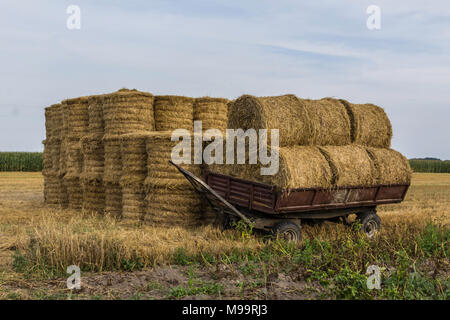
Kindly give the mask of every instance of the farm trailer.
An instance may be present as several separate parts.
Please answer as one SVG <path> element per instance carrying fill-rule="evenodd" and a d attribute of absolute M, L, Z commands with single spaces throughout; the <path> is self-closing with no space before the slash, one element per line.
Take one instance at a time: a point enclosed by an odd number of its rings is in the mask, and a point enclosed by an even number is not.
<path fill-rule="evenodd" d="M 409 188 L 409 184 L 340 187 L 332 189 L 318 188 L 290 189 L 281 190 L 275 186 L 212 172 L 207 172 L 204 177 L 204 181 L 193 174 L 170 161 L 189 181 L 198 193 L 207 200 L 213 209 L 222 219 L 222 224 L 225 228 L 232 222 L 242 219 L 255 229 L 268 231 L 275 235 L 291 241 L 301 240 L 301 221 L 322 221 L 327 220 L 349 224 L 348 216 L 355 213 L 363 231 L 371 238 L 380 228 L 382 222 L 376 212 L 377 205 L 397 203 L 403 201 Z"/>

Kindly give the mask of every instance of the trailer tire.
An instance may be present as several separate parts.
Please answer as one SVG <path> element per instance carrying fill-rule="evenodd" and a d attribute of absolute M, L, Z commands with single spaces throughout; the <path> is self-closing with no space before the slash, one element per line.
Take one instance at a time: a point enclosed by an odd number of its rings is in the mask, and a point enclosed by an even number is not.
<path fill-rule="evenodd" d="M 283 239 L 287 241 L 291 241 L 295 242 L 300 241 L 302 237 L 301 230 L 301 229 L 297 223 L 290 221 L 284 221 L 276 224 L 272 227 L 272 234 L 275 238 L 279 238 Z"/>
<path fill-rule="evenodd" d="M 377 212 L 370 211 L 368 212 L 363 212 L 359 214 L 358 213 L 357 220 L 361 226 L 361 231 L 365 233 L 369 238 L 372 238 L 380 229 L 381 225 L 381 221 L 380 217 L 375 213 Z"/>

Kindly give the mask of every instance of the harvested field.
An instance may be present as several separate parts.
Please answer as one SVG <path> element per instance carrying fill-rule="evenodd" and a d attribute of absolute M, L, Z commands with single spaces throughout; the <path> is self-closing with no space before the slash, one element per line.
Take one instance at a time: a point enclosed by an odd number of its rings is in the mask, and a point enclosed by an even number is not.
<path fill-rule="evenodd" d="M 82 215 L 78 212 L 50 208 L 43 205 L 43 176 L 39 173 L 0 173 L 0 227 L 1 233 L 0 260 L 0 299 L 208 299 L 447 299 L 446 291 L 449 287 L 448 258 L 450 210 L 450 174 L 413 174 L 411 187 L 404 202 L 397 205 L 382 206 L 379 210 L 383 225 L 379 236 L 371 240 L 361 236 L 342 225 L 329 223 L 313 226 L 303 225 L 304 241 L 296 245 L 266 240 L 260 236 L 232 230 L 222 232 L 215 228 L 203 227 L 192 229 L 158 227 L 132 224 L 94 215 Z M 67 290 L 65 268 L 73 263 L 82 267 L 82 290 L 75 292 Z M 367 280 L 366 270 L 369 263 L 380 266 L 382 274 L 381 290 L 369 290 L 360 284 Z"/>

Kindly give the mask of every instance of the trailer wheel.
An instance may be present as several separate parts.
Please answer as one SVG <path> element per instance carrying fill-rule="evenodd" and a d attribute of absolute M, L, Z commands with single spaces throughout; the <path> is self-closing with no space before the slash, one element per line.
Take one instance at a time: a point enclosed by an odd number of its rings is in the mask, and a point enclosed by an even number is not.
<path fill-rule="evenodd" d="M 374 212 L 370 211 L 371 212 L 365 212 L 358 214 L 357 220 L 358 220 L 361 226 L 361 231 L 365 233 L 369 238 L 372 238 L 380 228 L 381 226 L 381 220 L 379 216 Z"/>
<path fill-rule="evenodd" d="M 278 237 L 287 241 L 300 241 L 302 236 L 301 234 L 301 230 L 298 224 L 294 222 L 290 221 L 284 221 L 276 224 L 272 227 L 272 233 L 274 237 Z"/>

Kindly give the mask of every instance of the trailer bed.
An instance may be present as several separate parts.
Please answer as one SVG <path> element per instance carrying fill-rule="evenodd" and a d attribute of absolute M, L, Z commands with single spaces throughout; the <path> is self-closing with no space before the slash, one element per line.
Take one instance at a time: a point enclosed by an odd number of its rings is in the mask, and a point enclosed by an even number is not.
<path fill-rule="evenodd" d="M 290 213 L 297 213 L 321 210 L 328 210 L 350 208 L 372 207 L 383 204 L 396 203 L 403 201 L 409 186 L 405 184 L 397 185 L 355 186 L 330 189 L 314 188 L 279 190 L 274 186 L 238 178 L 213 172 L 210 172 L 205 175 L 206 182 L 214 191 L 230 203 L 239 207 L 253 211 L 258 211 L 263 213 L 276 215 Z"/>

